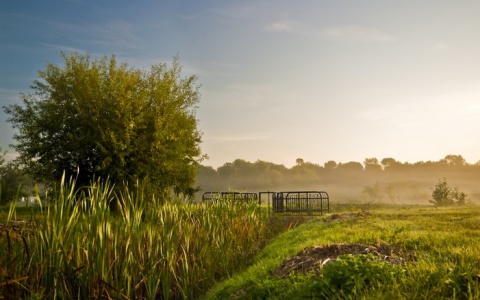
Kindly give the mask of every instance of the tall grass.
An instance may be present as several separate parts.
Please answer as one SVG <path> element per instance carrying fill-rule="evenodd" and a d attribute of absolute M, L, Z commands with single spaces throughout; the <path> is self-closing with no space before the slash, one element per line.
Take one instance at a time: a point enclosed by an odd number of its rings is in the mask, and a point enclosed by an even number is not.
<path fill-rule="evenodd" d="M 262 247 L 268 237 L 268 213 L 256 204 L 228 200 L 206 205 L 185 203 L 177 199 L 170 202 L 160 203 L 154 199 L 146 199 L 139 188 L 132 192 L 126 187 L 115 187 L 106 181 L 99 180 L 85 188 L 77 189 L 73 180 L 67 182 L 63 179 L 53 197 L 53 202 L 41 208 L 40 217 L 34 217 L 36 230 L 6 230 L 0 241 L 0 252 L 5 254 L 0 258 L 0 290 L 4 298 L 95 299 L 103 298 L 120 299 L 144 299 L 195 298 L 202 294 L 216 282 L 230 275 L 236 270 L 247 265 L 252 256 Z"/>

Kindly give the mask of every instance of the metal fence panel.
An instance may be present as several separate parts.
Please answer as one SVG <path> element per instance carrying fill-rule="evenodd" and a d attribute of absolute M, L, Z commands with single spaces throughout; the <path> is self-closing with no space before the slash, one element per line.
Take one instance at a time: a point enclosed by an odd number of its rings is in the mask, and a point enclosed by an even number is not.
<path fill-rule="evenodd" d="M 230 199 L 242 201 L 258 201 L 258 204 L 267 203 L 269 211 L 271 209 L 273 213 L 282 214 L 321 214 L 329 212 L 329 196 L 327 192 L 321 191 L 287 191 L 285 192 L 261 192 L 257 193 L 243 192 L 207 192 L 203 194 L 202 201 L 206 202 L 213 201 L 217 201 L 226 199 Z"/>

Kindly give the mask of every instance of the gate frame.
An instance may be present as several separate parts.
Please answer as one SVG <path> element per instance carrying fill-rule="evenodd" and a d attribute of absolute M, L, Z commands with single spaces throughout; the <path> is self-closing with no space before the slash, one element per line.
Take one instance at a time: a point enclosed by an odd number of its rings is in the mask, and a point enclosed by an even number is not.
<path fill-rule="evenodd" d="M 257 193 L 249 192 L 206 192 L 202 195 L 202 202 L 216 201 L 229 198 L 234 200 L 245 201 L 257 201 L 260 206 L 265 198 L 261 196 L 267 195 L 268 214 L 271 210 L 275 214 L 279 214 L 300 215 L 304 214 L 313 215 L 322 215 L 324 211 L 329 214 L 330 210 L 329 195 L 324 191 L 305 190 L 307 191 L 303 191 L 261 192 Z M 291 206 L 293 201 L 298 208 L 296 209 Z M 297 197 L 288 197 L 292 195 Z M 315 207 L 312 210 L 311 207 Z"/>
<path fill-rule="evenodd" d="M 278 214 L 290 214 L 294 215 L 307 214 L 314 215 L 318 214 L 322 215 L 325 210 L 328 214 L 330 211 L 329 196 L 327 192 L 323 191 L 286 191 L 282 192 L 259 192 L 259 202 L 262 202 L 262 195 L 267 195 L 268 207 L 269 214 L 271 208 L 273 213 Z M 305 208 L 295 209 L 291 209 L 291 202 L 295 201 L 297 205 L 303 206 Z M 319 208 L 314 209 L 310 209 L 312 202 L 310 201 L 315 201 L 315 203 Z M 297 195 L 297 197 L 288 197 L 291 195 Z M 312 194 L 318 194 L 315 196 L 311 197 Z M 323 209 L 325 205 L 327 209 Z M 318 201 L 320 205 L 318 206 Z M 304 197 L 300 196 L 304 195 Z"/>

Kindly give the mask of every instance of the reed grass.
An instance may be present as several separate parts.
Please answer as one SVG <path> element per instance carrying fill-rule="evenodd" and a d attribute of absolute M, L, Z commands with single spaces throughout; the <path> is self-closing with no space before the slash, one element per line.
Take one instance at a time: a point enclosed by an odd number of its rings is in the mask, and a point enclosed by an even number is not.
<path fill-rule="evenodd" d="M 26 227 L 16 231 L 9 229 L 2 233 L 0 241 L 0 252 L 5 254 L 0 258 L 0 293 L 4 298 L 81 299 L 194 299 L 205 293 L 212 285 L 248 265 L 255 253 L 263 246 L 270 235 L 267 211 L 254 203 L 245 203 L 228 199 L 207 205 L 187 203 L 177 199 L 162 203 L 154 199 L 147 199 L 140 189 L 129 190 L 127 186 L 115 187 L 107 181 L 97 180 L 87 187 L 77 188 L 74 180 L 66 181 L 64 177 L 58 188 L 53 194 L 53 202 L 40 208 L 39 216 L 32 217 L 34 230 Z M 7 221 L 15 220 L 15 208 L 12 204 Z"/>

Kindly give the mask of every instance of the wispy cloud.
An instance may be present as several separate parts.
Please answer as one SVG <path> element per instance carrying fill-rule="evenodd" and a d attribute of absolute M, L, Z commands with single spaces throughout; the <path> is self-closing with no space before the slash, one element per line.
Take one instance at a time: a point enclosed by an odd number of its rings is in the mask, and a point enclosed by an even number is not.
<path fill-rule="evenodd" d="M 388 127 L 407 129 L 417 131 L 423 131 L 443 129 L 445 132 L 454 130 L 453 122 L 461 124 L 470 130 L 476 127 L 473 125 L 480 121 L 480 106 L 478 102 L 480 90 L 476 87 L 472 87 L 464 86 L 465 91 L 451 92 L 441 91 L 424 94 L 420 92 L 414 97 L 406 97 L 403 99 L 397 99 L 395 104 L 367 108 L 357 115 L 360 120 Z"/>
<path fill-rule="evenodd" d="M 362 27 L 354 25 L 349 25 L 345 26 L 342 26 L 326 28 L 321 30 L 320 33 L 321 36 L 335 40 L 348 42 L 349 41 L 372 42 L 388 43 L 396 41 L 395 38 L 391 35 L 374 28 L 370 28 Z"/>
<path fill-rule="evenodd" d="M 439 42 L 434 44 L 430 47 L 430 48 L 432 52 L 437 53 L 449 53 L 452 48 L 452 46 L 451 45 L 446 43 Z"/>
<path fill-rule="evenodd" d="M 270 105 L 270 99 L 275 99 L 271 97 L 272 90 L 269 87 L 261 85 L 251 85 L 237 84 L 233 84 L 227 87 L 227 92 L 231 100 L 231 103 L 239 108 L 248 109 L 257 109 L 266 105 Z"/>
<path fill-rule="evenodd" d="M 120 20 L 105 24 L 90 24 L 86 29 L 93 38 L 92 43 L 96 44 L 114 46 L 118 46 L 128 48 L 138 48 L 138 43 L 140 39 L 136 33 L 135 26 L 128 22 Z"/>
<path fill-rule="evenodd" d="M 319 28 L 311 28 L 302 24 L 290 21 L 275 21 L 277 22 L 272 22 L 263 27 L 266 32 L 291 33 L 311 37 L 331 40 L 341 42 L 364 42 L 387 43 L 395 42 L 396 38 L 392 35 L 381 31 L 375 28 L 363 27 L 355 25 L 349 25 L 328 27 L 317 29 Z"/>
<path fill-rule="evenodd" d="M 278 22 L 276 22 L 270 23 L 265 26 L 265 30 L 267 31 L 274 32 L 293 32 L 298 31 L 298 30 L 294 24 L 290 22 L 282 21 Z"/>
<path fill-rule="evenodd" d="M 31 21 L 45 24 L 49 29 L 49 33 L 58 37 L 57 40 L 62 40 L 62 44 L 51 43 L 46 45 L 51 47 L 69 51 L 73 50 L 77 50 L 76 45 L 81 44 L 83 48 L 89 48 L 89 45 L 115 47 L 133 49 L 138 49 L 140 42 L 140 38 L 135 26 L 131 23 L 123 20 L 113 20 L 104 22 L 100 21 L 96 22 L 68 22 L 38 18 Z"/>
<path fill-rule="evenodd" d="M 271 139 L 275 138 L 269 133 L 255 132 L 251 132 L 249 133 L 234 134 L 222 135 L 204 136 L 204 139 L 207 140 L 214 142 L 246 142 L 264 140 Z"/>
<path fill-rule="evenodd" d="M 76 51 L 86 53 L 84 52 L 88 52 L 87 50 L 73 47 L 65 45 L 55 44 L 50 44 L 48 43 L 43 45 L 51 49 L 55 49 L 54 50 L 68 53 L 69 52 L 74 52 Z"/>
<path fill-rule="evenodd" d="M 293 105 L 304 96 L 302 92 L 297 90 L 292 90 L 273 84 L 245 84 L 237 83 L 235 84 L 230 84 L 220 91 L 215 92 L 214 98 L 219 99 L 229 99 L 229 101 L 222 101 L 216 104 L 220 106 L 224 106 L 228 109 L 238 111 L 270 111 L 278 109 L 280 105 L 283 108 Z"/>
<path fill-rule="evenodd" d="M 0 88 L 0 106 L 12 104 L 18 102 L 19 96 L 20 91 L 18 90 L 12 89 Z"/>

